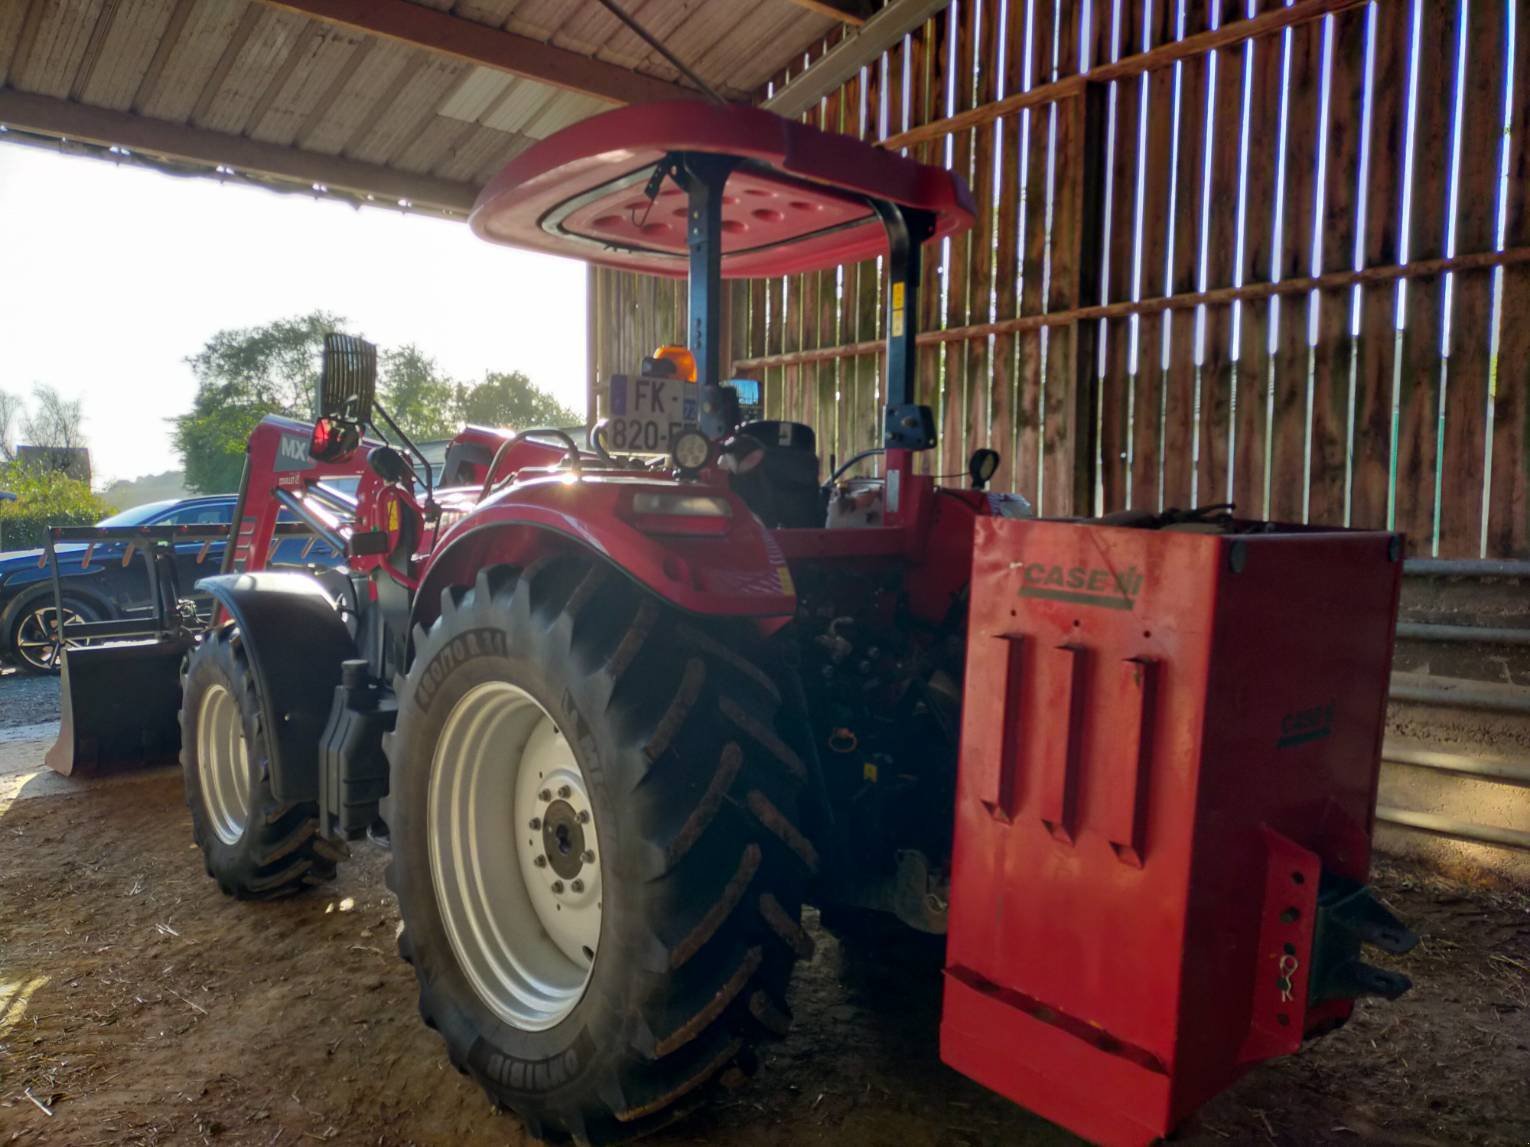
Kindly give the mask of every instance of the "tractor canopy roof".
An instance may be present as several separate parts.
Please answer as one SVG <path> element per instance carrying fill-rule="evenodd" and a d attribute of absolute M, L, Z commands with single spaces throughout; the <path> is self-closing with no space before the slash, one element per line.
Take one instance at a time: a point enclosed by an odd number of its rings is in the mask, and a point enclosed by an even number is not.
<path fill-rule="evenodd" d="M 473 232 L 490 241 L 583 259 L 609 267 L 680 277 L 687 275 L 686 193 L 668 177 L 653 200 L 644 194 L 657 167 L 673 154 L 704 153 L 739 157 L 723 193 L 722 270 L 726 277 L 777 276 L 855 262 L 887 252 L 887 233 L 868 203 L 876 199 L 933 215 L 937 237 L 958 232 L 972 223 L 975 209 L 964 180 L 943 168 L 922 164 L 845 135 L 825 132 L 756 108 L 680 101 L 626 107 L 584 120 L 538 143 L 511 161 L 481 192 L 469 219 Z"/>

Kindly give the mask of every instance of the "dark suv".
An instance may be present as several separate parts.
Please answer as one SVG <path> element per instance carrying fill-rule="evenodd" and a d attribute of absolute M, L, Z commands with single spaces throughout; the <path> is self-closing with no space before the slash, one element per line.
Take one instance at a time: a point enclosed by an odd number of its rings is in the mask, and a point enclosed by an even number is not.
<path fill-rule="evenodd" d="M 0 554 L 0 661 L 9 661 L 25 672 L 48 673 L 57 671 L 57 652 L 52 638 L 54 605 L 45 551 L 38 549 Z M 58 546 L 65 620 L 105 620 L 131 616 L 150 609 L 149 588 L 143 558 L 136 554 L 125 563 L 126 542 Z M 125 510 L 98 523 L 102 526 L 175 525 L 231 525 L 236 499 L 232 494 L 149 503 Z M 219 572 L 226 544 L 222 541 L 181 543 L 176 546 L 177 575 L 181 594 L 194 596 L 192 588 L 197 579 Z M 321 539 L 293 537 L 281 539 L 271 564 L 295 566 L 339 564 L 342 556 Z"/>

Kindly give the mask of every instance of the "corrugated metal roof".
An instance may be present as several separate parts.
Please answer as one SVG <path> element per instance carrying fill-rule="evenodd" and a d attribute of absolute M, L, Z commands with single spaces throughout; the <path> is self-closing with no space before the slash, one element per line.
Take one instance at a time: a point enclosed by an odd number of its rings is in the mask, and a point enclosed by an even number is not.
<path fill-rule="evenodd" d="M 608 100 L 550 84 L 324 20 L 305 4 L 235 0 L 0 0 L 0 121 L 9 140 L 68 139 L 87 150 L 120 143 L 139 159 L 211 171 L 220 164 L 258 179 L 293 186 L 323 183 L 336 192 L 458 214 L 481 182 L 532 141 L 613 105 Z M 780 69 L 833 31 L 832 21 L 789 0 L 625 0 L 628 11 L 729 98 L 746 99 Z M 506 32 L 668 84 L 688 86 L 668 63 L 595 0 L 407 0 L 407 4 Z M 400 0 L 380 0 L 384 5 L 414 21 Z"/>

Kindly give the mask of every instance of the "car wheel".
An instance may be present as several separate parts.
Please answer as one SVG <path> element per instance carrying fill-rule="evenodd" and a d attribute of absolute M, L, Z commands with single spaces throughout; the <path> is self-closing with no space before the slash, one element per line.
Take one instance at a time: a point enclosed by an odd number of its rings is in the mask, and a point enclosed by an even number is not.
<path fill-rule="evenodd" d="M 52 598 L 49 594 L 38 596 L 22 604 L 16 611 L 7 638 L 12 658 L 23 672 L 41 675 L 58 674 L 60 665 L 60 646 L 55 637 L 57 611 Z M 104 618 L 99 607 L 82 599 L 65 595 L 63 602 L 63 624 L 100 621 Z M 75 639 L 68 642 L 70 649 L 90 645 L 89 639 Z"/>

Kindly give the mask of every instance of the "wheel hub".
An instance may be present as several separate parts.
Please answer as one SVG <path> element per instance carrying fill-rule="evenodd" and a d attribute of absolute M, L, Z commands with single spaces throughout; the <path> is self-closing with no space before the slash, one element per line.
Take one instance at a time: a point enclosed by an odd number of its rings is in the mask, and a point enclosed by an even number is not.
<path fill-rule="evenodd" d="M 51 604 L 35 608 L 21 623 L 16 632 L 16 649 L 18 654 L 36 669 L 49 670 L 57 668 L 61 659 L 61 650 L 66 643 L 69 648 L 76 648 L 89 643 L 75 638 L 61 643 L 59 626 L 56 622 L 56 610 Z M 67 625 L 87 620 L 77 611 L 66 604 L 62 614 L 62 624 Z"/>
<path fill-rule="evenodd" d="M 559 726 L 529 693 L 507 682 L 485 682 L 468 691 L 449 713 L 433 756 L 429 792 L 429 853 L 442 921 L 457 961 L 481 999 L 505 1022 L 526 1030 L 544 1030 L 563 1020 L 583 996 L 599 945 L 602 906 L 597 829 L 582 770 Z"/>
<path fill-rule="evenodd" d="M 550 804 L 542 819 L 543 848 L 550 867 L 557 876 L 566 880 L 578 877 L 584 868 L 585 836 L 575 810 L 566 800 L 558 799 Z"/>

